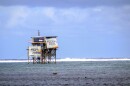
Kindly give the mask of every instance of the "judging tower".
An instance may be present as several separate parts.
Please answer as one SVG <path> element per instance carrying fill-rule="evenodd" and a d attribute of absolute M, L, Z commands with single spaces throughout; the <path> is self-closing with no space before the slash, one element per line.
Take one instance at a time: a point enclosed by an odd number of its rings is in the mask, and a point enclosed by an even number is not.
<path fill-rule="evenodd" d="M 45 37 L 40 36 L 40 32 L 38 30 L 38 36 L 34 37 L 30 37 L 32 38 L 31 42 L 31 46 L 29 46 L 27 50 L 28 52 L 28 64 L 32 58 L 33 62 L 34 63 L 43 63 L 43 64 L 47 63 L 51 63 L 52 62 L 56 63 L 56 51 L 58 47 L 57 38 L 57 36 L 43 36 Z"/>

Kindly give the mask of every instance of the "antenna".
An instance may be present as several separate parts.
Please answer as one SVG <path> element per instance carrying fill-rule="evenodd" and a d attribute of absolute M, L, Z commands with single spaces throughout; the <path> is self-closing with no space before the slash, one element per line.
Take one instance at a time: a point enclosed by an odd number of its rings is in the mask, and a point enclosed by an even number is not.
<path fill-rule="evenodd" d="M 38 36 L 40 36 L 40 31 L 38 29 Z"/>

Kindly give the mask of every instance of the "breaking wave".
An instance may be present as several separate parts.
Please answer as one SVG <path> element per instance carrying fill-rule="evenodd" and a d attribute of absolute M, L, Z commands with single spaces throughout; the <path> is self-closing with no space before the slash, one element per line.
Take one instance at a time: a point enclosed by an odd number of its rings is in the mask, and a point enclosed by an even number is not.
<path fill-rule="evenodd" d="M 57 62 L 62 62 L 75 61 L 130 61 L 130 59 L 126 58 L 122 58 L 116 59 L 115 58 L 111 59 L 94 59 L 80 58 L 65 58 L 61 59 L 57 59 Z M 22 62 L 28 62 L 28 60 L 18 60 L 14 59 L 16 60 L 0 60 L 0 63 L 9 63 Z M 31 62 L 33 61 L 31 60 L 30 60 Z"/>

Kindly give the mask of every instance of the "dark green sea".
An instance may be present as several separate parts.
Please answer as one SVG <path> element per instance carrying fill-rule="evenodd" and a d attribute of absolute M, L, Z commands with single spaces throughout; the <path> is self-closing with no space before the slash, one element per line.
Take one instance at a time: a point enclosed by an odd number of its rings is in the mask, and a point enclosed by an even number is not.
<path fill-rule="evenodd" d="M 16 63 L 0 63 L 0 86 L 130 86 L 130 61 L 88 61 L 80 62 L 76 61 L 78 62 L 57 62 L 55 65 L 54 63 L 48 64 L 31 64 L 33 63 L 27 64 L 26 62 Z"/>

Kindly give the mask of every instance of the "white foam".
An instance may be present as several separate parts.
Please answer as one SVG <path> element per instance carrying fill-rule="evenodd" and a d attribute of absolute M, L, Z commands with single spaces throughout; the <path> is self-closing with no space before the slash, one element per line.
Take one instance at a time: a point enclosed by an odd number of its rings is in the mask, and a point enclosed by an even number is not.
<path fill-rule="evenodd" d="M 57 59 L 57 62 L 67 62 L 76 61 L 74 62 L 79 61 L 130 61 L 130 59 L 126 58 L 116 59 L 89 59 L 75 58 L 66 58 L 64 59 Z M 11 63 L 24 62 L 28 62 L 28 60 L 0 60 L 0 63 Z M 29 61 L 32 62 L 32 60 Z"/>
<path fill-rule="evenodd" d="M 28 62 L 28 60 L 0 60 L 0 63 L 11 63 L 24 62 Z"/>
<path fill-rule="evenodd" d="M 125 58 L 121 59 L 80 59 L 76 58 L 78 59 L 72 58 L 68 58 L 64 59 L 60 59 L 56 61 L 130 61 L 130 59 Z"/>

